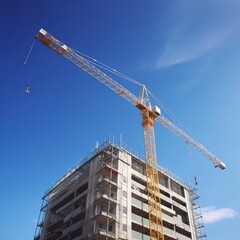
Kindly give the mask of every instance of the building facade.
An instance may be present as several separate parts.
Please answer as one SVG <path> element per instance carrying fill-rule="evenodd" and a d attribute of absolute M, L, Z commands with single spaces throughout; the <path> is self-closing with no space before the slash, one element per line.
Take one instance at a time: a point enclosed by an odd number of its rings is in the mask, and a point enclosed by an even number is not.
<path fill-rule="evenodd" d="M 149 236 L 148 203 L 148 197 L 146 187 L 146 176 L 145 172 L 146 166 L 142 156 L 132 150 L 127 150 L 126 146 L 119 146 L 107 141 L 99 147 L 81 161 L 78 165 L 68 172 L 48 190 L 44 197 L 36 230 L 34 240 L 80 240 L 84 239 L 101 240 L 125 239 L 148 240 Z M 159 168 L 159 177 L 161 202 L 164 236 L 165 240 L 190 240 L 201 239 L 206 236 L 200 232 L 203 226 L 201 222 L 201 214 L 199 206 L 195 201 L 198 197 L 194 189 L 188 187 L 179 180 L 172 176 L 165 170 Z"/>

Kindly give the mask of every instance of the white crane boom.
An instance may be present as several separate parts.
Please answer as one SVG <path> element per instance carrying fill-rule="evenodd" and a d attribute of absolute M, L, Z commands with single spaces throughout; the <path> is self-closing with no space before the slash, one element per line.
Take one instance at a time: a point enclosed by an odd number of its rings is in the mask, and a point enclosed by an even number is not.
<path fill-rule="evenodd" d="M 78 54 L 70 48 L 65 45 L 41 28 L 35 38 L 55 51 L 66 58 L 74 64 L 95 78 L 113 91 L 136 107 L 140 103 L 147 109 L 152 112 L 155 116 L 155 120 L 163 126 L 172 132 L 187 143 L 187 144 L 207 158 L 212 162 L 214 166 L 221 169 L 225 169 L 225 164 L 221 161 L 200 143 L 187 134 L 187 133 L 176 126 L 162 115 L 156 116 L 152 109 L 151 109 L 140 99 L 120 84 L 107 75 L 103 72 L 97 68 L 86 59 Z"/>

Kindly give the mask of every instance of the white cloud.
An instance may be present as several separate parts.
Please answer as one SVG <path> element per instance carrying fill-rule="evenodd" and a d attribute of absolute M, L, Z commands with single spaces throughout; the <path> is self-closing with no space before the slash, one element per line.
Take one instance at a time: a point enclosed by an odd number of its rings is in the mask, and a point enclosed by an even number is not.
<path fill-rule="evenodd" d="M 200 31 L 193 36 L 189 36 L 189 29 L 187 29 L 177 36 L 174 37 L 174 39 L 170 40 L 164 51 L 161 56 L 157 61 L 155 68 L 158 69 L 163 68 L 182 63 L 194 60 L 206 54 L 212 50 L 217 48 L 223 44 L 226 39 L 231 36 L 234 26 L 226 26 L 228 27 L 216 28 L 214 30 L 210 29 L 204 31 Z"/>
<path fill-rule="evenodd" d="M 191 61 L 196 59 L 223 45 L 239 27 L 240 23 L 239 18 L 239 14 L 231 13 L 234 11 L 227 11 L 220 5 L 216 5 L 214 0 L 212 4 L 209 3 L 209 9 L 215 10 L 215 18 L 212 18 L 211 12 L 207 11 L 205 18 L 200 14 L 196 12 L 196 7 L 191 4 L 186 4 L 181 11 L 187 13 L 188 19 L 183 15 L 176 19 L 175 25 L 171 29 L 167 37 L 167 43 L 160 57 L 156 60 L 155 69 L 163 68 Z M 200 9 L 207 4 L 199 3 L 199 7 Z M 234 4 L 227 7 L 234 10 Z"/>
<path fill-rule="evenodd" d="M 203 220 L 205 224 L 212 223 L 227 219 L 232 218 L 239 214 L 234 210 L 230 208 L 223 208 L 217 209 L 216 207 L 212 206 L 211 206 L 209 207 L 202 208 L 202 210 Z"/>

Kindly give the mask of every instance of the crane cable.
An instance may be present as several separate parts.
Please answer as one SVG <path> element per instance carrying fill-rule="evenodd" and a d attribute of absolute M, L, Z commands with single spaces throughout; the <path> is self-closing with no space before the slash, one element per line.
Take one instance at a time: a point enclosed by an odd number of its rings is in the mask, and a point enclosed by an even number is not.
<path fill-rule="evenodd" d="M 32 81 L 34 76 L 38 65 L 41 57 L 43 53 L 44 49 L 44 47 L 42 47 L 42 49 L 35 64 L 32 75 L 32 77 L 30 78 L 29 85 Z"/>
<path fill-rule="evenodd" d="M 191 163 L 192 169 L 192 174 L 194 177 L 194 181 L 195 185 L 196 185 L 200 184 L 198 182 L 198 180 L 196 176 L 195 161 L 193 155 L 192 149 L 187 145 L 188 153 Z"/>
<path fill-rule="evenodd" d="M 155 96 L 147 89 L 148 92 L 159 105 L 160 106 L 161 106 L 168 115 L 175 123 L 178 127 L 186 132 L 191 137 L 197 142 L 199 142 L 190 132 L 186 127 L 184 127 L 182 123 L 175 117 L 174 116 Z"/>
<path fill-rule="evenodd" d="M 32 44 L 28 53 L 25 61 L 24 60 L 24 64 L 26 64 L 30 55 L 31 52 L 33 48 L 34 44 L 36 40 L 37 39 L 34 39 Z"/>
<path fill-rule="evenodd" d="M 25 93 L 27 94 L 31 93 L 29 91 L 30 85 L 33 79 L 38 65 L 44 49 L 44 47 L 42 47 L 42 49 L 38 57 L 33 69 L 30 79 L 27 83 L 26 87 L 25 88 Z M 25 64 L 26 64 L 33 48 L 35 40 L 34 40 L 31 46 L 30 50 L 24 63 Z"/>
<path fill-rule="evenodd" d="M 94 65 L 99 67 L 118 76 L 123 78 L 127 80 L 140 86 L 145 86 L 137 81 L 138 80 L 133 79 L 126 75 L 116 70 L 116 69 L 109 66 L 91 57 L 79 51 L 72 48 L 71 49 L 71 50 L 85 57 L 86 58 L 88 58 L 87 61 Z"/>

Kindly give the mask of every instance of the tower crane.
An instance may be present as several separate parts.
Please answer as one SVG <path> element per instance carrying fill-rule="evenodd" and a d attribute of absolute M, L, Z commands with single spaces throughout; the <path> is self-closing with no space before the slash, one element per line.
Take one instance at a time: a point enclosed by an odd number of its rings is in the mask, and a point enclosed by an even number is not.
<path fill-rule="evenodd" d="M 180 138 L 187 144 L 207 158 L 216 168 L 225 169 L 225 164 L 221 161 L 200 143 L 184 131 L 175 125 L 161 114 L 160 109 L 156 106 L 152 107 L 148 95 L 148 91 L 144 84 L 138 97 L 102 71 L 96 67 L 86 58 L 80 55 L 71 48 L 61 42 L 43 29 L 39 29 L 41 30 L 36 34 L 35 38 L 57 53 L 61 55 L 81 69 L 109 88 L 118 95 L 139 109 L 142 116 L 142 124 L 144 132 L 144 146 L 146 162 L 147 189 L 148 195 L 149 224 L 150 234 L 150 240 L 164 240 L 163 224 L 160 197 L 159 183 L 157 163 L 156 149 L 154 131 L 154 123 L 157 122 L 172 132 Z"/>

